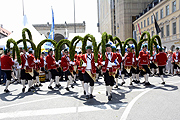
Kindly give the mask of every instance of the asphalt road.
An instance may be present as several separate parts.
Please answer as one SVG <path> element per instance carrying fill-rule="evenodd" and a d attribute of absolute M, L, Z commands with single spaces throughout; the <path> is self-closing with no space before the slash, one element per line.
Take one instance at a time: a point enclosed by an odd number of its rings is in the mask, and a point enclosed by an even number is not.
<path fill-rule="evenodd" d="M 4 93 L 3 91 L 5 86 L 0 86 L 0 119 L 7 120 L 180 120 L 180 90 L 178 89 L 180 85 L 180 76 L 174 76 L 165 78 L 166 85 L 161 85 L 161 79 L 158 77 L 150 77 L 151 86 L 147 87 L 142 84 L 135 84 L 132 86 L 129 85 L 129 78 L 126 79 L 126 84 L 123 86 L 121 86 L 117 89 L 113 89 L 113 100 L 109 102 L 105 93 L 105 87 L 103 78 L 99 79 L 99 82 L 95 83 L 94 94 L 94 98 L 92 99 L 86 100 L 83 94 L 83 90 L 79 80 L 77 82 L 74 89 L 70 88 L 70 92 L 65 90 L 66 82 L 61 82 L 62 87 L 53 91 L 47 89 L 49 82 L 43 83 L 43 87 L 38 88 L 33 92 L 27 92 L 27 87 L 25 93 L 21 93 L 22 85 L 18 84 L 11 84 L 9 87 L 10 93 Z M 141 77 L 141 82 L 145 81 Z M 119 83 L 121 83 L 121 79 L 119 79 Z"/>

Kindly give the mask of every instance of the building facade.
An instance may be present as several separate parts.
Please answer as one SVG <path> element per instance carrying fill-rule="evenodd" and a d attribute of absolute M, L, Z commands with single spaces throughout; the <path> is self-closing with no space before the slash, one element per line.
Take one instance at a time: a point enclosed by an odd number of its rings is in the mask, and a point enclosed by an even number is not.
<path fill-rule="evenodd" d="M 65 21 L 65 24 L 55 24 L 54 28 L 55 34 L 55 38 L 54 36 L 55 41 L 59 42 L 62 39 L 69 38 L 69 33 L 85 33 L 85 31 L 86 27 L 85 22 L 81 23 L 76 23 L 74 26 L 74 23 L 69 23 L 68 25 Z M 47 24 L 49 23 L 45 24 L 33 24 L 33 26 L 40 34 L 44 34 L 46 38 L 48 38 L 51 28 L 51 24 Z"/>
<path fill-rule="evenodd" d="M 175 48 L 180 46 L 180 0 L 159 0 L 159 3 L 143 15 L 141 16 L 133 22 L 134 28 L 135 33 L 136 31 L 136 37 L 138 42 L 140 38 L 140 32 L 143 33 L 141 32 L 147 31 L 149 32 L 151 37 L 156 34 L 156 29 L 155 27 L 153 13 L 159 26 L 161 30 L 162 31 L 158 34 L 160 37 L 162 42 L 162 46 L 166 48 L 166 50 L 172 49 L 174 52 Z M 138 25 L 139 23 L 140 31 L 138 30 Z"/>
<path fill-rule="evenodd" d="M 12 33 L 8 31 L 9 30 L 4 29 L 2 23 L 0 26 L 0 39 L 1 39 L 10 35 Z"/>
<path fill-rule="evenodd" d="M 102 35 L 103 32 L 106 32 L 111 35 L 119 37 L 123 41 L 130 37 L 133 37 L 132 30 L 133 32 L 133 28 L 132 23 L 135 19 L 136 15 L 140 13 L 147 5 L 151 0 L 98 0 L 98 22 L 99 31 Z"/>

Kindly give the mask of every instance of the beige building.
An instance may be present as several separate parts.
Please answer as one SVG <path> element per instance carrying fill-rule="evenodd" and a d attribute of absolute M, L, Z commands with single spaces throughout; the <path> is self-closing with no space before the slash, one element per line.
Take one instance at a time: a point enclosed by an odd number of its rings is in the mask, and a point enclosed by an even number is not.
<path fill-rule="evenodd" d="M 135 19 L 137 14 L 138 14 L 143 11 L 143 10 L 151 0 L 98 0 L 98 23 L 99 31 L 100 33 L 107 32 L 107 33 L 118 37 L 122 40 L 124 40 L 130 37 L 133 37 L 132 30 L 133 32 L 133 28 L 132 23 Z"/>
<path fill-rule="evenodd" d="M 175 48 L 180 46 L 180 0 L 162 0 L 155 6 L 143 15 L 141 16 L 133 22 L 134 28 L 135 33 L 136 31 L 136 37 L 138 42 L 140 38 L 139 28 L 138 30 L 138 23 L 141 31 L 141 33 L 147 31 L 150 33 L 151 37 L 156 34 L 156 30 L 155 27 L 153 13 L 156 17 L 157 23 L 158 23 L 161 30 L 161 31 L 159 34 L 160 38 L 161 36 L 162 46 L 163 46 L 167 48 L 166 50 L 172 49 L 174 52 Z"/>

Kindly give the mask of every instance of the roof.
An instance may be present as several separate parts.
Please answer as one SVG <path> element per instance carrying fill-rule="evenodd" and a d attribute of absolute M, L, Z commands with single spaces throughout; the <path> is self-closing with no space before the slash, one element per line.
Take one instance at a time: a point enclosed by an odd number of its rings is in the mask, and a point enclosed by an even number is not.
<path fill-rule="evenodd" d="M 6 36 L 8 36 L 12 33 L 7 30 L 1 27 L 0 28 L 0 33 Z"/>

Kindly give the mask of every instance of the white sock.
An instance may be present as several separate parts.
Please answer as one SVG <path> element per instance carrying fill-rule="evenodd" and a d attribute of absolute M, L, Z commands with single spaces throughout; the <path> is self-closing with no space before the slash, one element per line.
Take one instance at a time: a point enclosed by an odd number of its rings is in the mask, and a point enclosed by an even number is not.
<path fill-rule="evenodd" d="M 50 81 L 49 88 L 51 86 L 54 81 L 52 78 Z"/>
<path fill-rule="evenodd" d="M 160 75 L 161 78 L 164 83 L 164 80 L 163 75 Z"/>
<path fill-rule="evenodd" d="M 132 75 L 130 78 L 130 83 L 132 83 Z"/>
<path fill-rule="evenodd" d="M 144 76 L 145 82 L 147 82 L 147 78 L 146 75 L 147 77 L 146 73 Z"/>
<path fill-rule="evenodd" d="M 71 85 L 73 82 L 73 78 L 70 74 L 68 77 L 68 78 L 70 82 Z"/>
<path fill-rule="evenodd" d="M 112 93 L 113 86 L 110 86 L 110 93 Z"/>
<path fill-rule="evenodd" d="M 124 80 L 125 75 L 123 74 L 121 75 L 122 79 L 122 82 L 126 82 Z"/>
<path fill-rule="evenodd" d="M 74 74 L 74 82 L 76 79 L 76 74 Z"/>
<path fill-rule="evenodd" d="M 86 95 L 89 95 L 88 89 L 89 87 L 88 83 L 84 83 L 84 87 L 86 92 Z"/>
<path fill-rule="evenodd" d="M 90 86 L 90 94 L 94 93 L 93 92 L 94 86 Z"/>
<path fill-rule="evenodd" d="M 28 80 L 28 85 L 30 89 L 32 82 L 32 80 Z"/>
<path fill-rule="evenodd" d="M 109 97 L 110 95 L 110 88 L 111 90 L 110 86 L 106 86 L 106 90 L 108 94 Z"/>
<path fill-rule="evenodd" d="M 70 80 L 67 80 L 67 88 L 70 84 Z"/>
<path fill-rule="evenodd" d="M 156 69 L 152 68 L 152 74 L 155 74 L 155 70 Z"/>
<path fill-rule="evenodd" d="M 36 78 L 35 80 L 32 80 L 32 85 L 30 86 L 32 86 L 37 83 L 37 82 Z"/>
<path fill-rule="evenodd" d="M 119 70 L 119 76 L 121 76 L 121 70 Z"/>
<path fill-rule="evenodd" d="M 147 82 L 150 82 L 148 81 L 149 75 L 149 74 L 146 75 Z"/>
<path fill-rule="evenodd" d="M 84 90 L 85 90 L 84 85 L 84 81 L 81 81 L 81 82 L 83 89 Z"/>
<path fill-rule="evenodd" d="M 38 85 L 40 84 L 39 77 L 40 76 L 36 76 L 36 80 Z"/>
<path fill-rule="evenodd" d="M 9 80 L 6 81 L 6 85 L 5 89 L 7 89 L 11 81 Z"/>
<path fill-rule="evenodd" d="M 55 76 L 55 84 L 58 85 L 59 85 L 59 76 Z"/>
<path fill-rule="evenodd" d="M 116 78 L 116 86 L 118 86 L 118 78 Z"/>
<path fill-rule="evenodd" d="M 136 74 L 136 78 L 138 82 L 139 80 L 139 74 Z"/>
<path fill-rule="evenodd" d="M 25 87 L 25 80 L 21 80 L 21 82 L 23 86 L 24 89 Z"/>
<path fill-rule="evenodd" d="M 135 74 L 132 74 L 132 79 L 135 80 Z"/>
<path fill-rule="evenodd" d="M 177 72 L 177 69 L 174 69 L 174 74 L 178 73 Z"/>
<path fill-rule="evenodd" d="M 98 73 L 96 73 L 96 79 L 98 79 Z"/>

